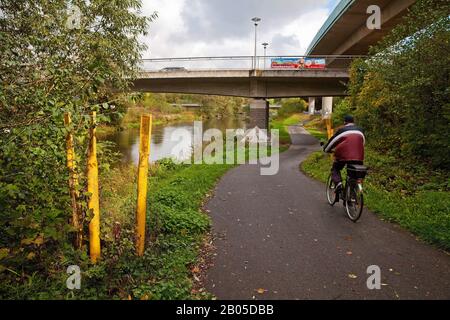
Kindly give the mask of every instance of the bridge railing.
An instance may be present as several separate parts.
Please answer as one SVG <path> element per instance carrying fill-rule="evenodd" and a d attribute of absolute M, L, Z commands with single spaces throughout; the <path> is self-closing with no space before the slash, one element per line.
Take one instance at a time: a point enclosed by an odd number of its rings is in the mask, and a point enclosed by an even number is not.
<path fill-rule="evenodd" d="M 300 69 L 308 70 L 327 69 L 343 69 L 348 68 L 352 61 L 365 56 L 354 56 L 330 55 L 316 56 L 291 55 L 287 56 L 256 56 L 228 56 L 206 57 L 159 58 L 147 59 L 143 59 L 141 63 L 141 71 L 159 71 L 163 72 L 195 70 L 259 70 Z"/>

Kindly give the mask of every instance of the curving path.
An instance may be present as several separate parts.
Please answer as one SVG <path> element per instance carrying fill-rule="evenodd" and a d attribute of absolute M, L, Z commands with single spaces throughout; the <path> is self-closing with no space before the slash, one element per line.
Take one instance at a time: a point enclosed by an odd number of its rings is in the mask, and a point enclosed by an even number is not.
<path fill-rule="evenodd" d="M 280 155 L 280 172 L 274 176 L 260 176 L 258 166 L 242 165 L 228 172 L 217 185 L 214 196 L 205 207 L 211 211 L 216 250 L 214 264 L 207 273 L 206 288 L 220 299 L 369 299 L 450 299 L 450 255 L 418 241 L 414 236 L 395 225 L 380 220 L 375 214 L 365 211 L 360 221 L 356 225 L 347 219 L 341 204 L 331 208 L 325 200 L 323 184 L 309 178 L 299 171 L 299 164 L 313 151 L 319 149 L 318 142 L 301 127 L 290 127 L 293 144 L 288 151 Z M 375 264 L 381 268 L 382 290 L 368 290 L 366 283 L 368 276 L 367 267 Z"/>

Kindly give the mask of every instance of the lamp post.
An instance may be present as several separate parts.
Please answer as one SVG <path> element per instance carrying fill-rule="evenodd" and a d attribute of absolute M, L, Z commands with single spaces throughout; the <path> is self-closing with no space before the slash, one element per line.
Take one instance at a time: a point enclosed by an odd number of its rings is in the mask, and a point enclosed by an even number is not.
<path fill-rule="evenodd" d="M 269 43 L 265 42 L 263 43 L 262 44 L 264 48 L 264 71 L 266 68 L 266 55 L 267 45 L 268 47 Z"/>
<path fill-rule="evenodd" d="M 256 69 L 257 49 L 257 28 L 258 24 L 261 20 L 260 18 L 256 17 L 255 17 L 251 20 L 254 22 L 255 28 L 255 35 L 254 52 L 254 57 L 252 65 L 252 69 Z"/>

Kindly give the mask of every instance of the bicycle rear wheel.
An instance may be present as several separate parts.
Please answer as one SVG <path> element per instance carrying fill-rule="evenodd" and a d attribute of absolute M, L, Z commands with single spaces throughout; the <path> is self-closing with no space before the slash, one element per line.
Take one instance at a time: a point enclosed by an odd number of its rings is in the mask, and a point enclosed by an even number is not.
<path fill-rule="evenodd" d="M 360 218 L 362 214 L 364 205 L 364 199 L 362 190 L 360 190 L 357 184 L 352 181 L 348 181 L 346 189 L 346 196 L 345 207 L 347 215 L 351 221 L 356 223 Z"/>
<path fill-rule="evenodd" d="M 336 189 L 336 187 L 332 179 L 331 173 L 327 180 L 326 189 L 326 194 L 328 202 L 333 207 L 336 202 L 336 199 L 337 195 L 335 191 Z"/>

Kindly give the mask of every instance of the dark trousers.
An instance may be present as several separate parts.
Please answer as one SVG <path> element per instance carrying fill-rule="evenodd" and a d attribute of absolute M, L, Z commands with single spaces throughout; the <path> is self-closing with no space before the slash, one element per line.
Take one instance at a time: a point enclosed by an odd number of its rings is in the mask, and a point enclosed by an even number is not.
<path fill-rule="evenodd" d="M 341 171 L 347 164 L 350 164 L 363 165 L 363 162 L 361 161 L 335 161 L 333 164 L 331 171 L 332 173 L 332 179 L 335 184 L 336 185 L 341 182 L 342 182 Z"/>

